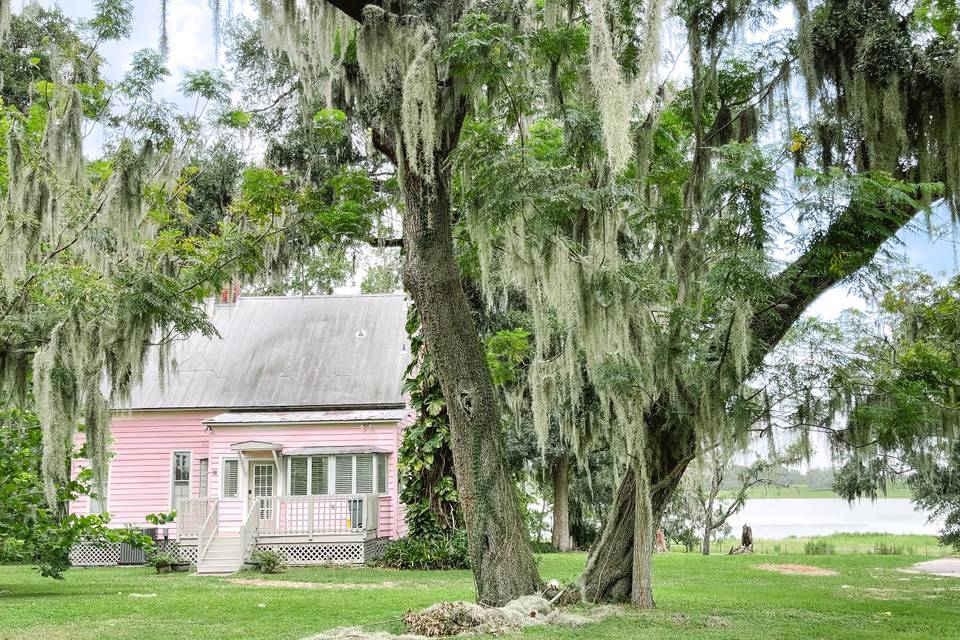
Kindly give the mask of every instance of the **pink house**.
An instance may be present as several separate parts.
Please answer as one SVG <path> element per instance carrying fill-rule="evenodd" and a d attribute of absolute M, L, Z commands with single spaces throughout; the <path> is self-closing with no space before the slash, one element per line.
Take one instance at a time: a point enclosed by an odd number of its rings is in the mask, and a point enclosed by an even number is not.
<path fill-rule="evenodd" d="M 381 553 L 385 542 L 402 534 L 403 524 L 398 496 L 396 458 L 403 426 L 412 416 L 402 391 L 403 372 L 410 358 L 405 327 L 406 307 L 402 296 L 239 297 L 226 293 L 210 309 L 219 337 L 192 336 L 173 347 L 174 371 L 162 380 L 158 364 L 150 363 L 144 381 L 132 395 L 130 406 L 116 412 L 112 424 L 112 453 L 107 484 L 94 500 L 79 499 L 70 506 L 75 513 L 108 512 L 115 525 L 149 528 L 145 515 L 176 511 L 176 521 L 157 531 L 158 541 L 176 541 L 180 554 L 207 574 L 238 570 L 256 549 L 274 548 L 292 564 L 361 563 Z M 74 550 L 75 564 L 110 564 L 123 561 L 123 550 Z"/>

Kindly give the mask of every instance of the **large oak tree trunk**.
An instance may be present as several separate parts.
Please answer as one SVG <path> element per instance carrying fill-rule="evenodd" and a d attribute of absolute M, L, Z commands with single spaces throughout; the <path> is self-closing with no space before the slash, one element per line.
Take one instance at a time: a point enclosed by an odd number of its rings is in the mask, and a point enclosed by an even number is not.
<path fill-rule="evenodd" d="M 408 168 L 400 171 L 406 207 L 403 217 L 405 256 L 403 279 L 421 314 L 423 336 L 446 400 L 449 415 L 454 468 L 467 531 L 478 602 L 497 607 L 519 596 L 536 592 L 540 584 L 514 484 L 509 477 L 504 460 L 504 443 L 499 408 L 476 329 L 454 260 L 448 174 L 439 158 L 435 174 L 429 182 Z"/>
<path fill-rule="evenodd" d="M 573 547 L 570 531 L 570 511 L 569 496 L 570 474 L 570 457 L 567 453 L 556 458 L 551 470 L 554 498 L 552 542 L 553 547 L 562 552 L 571 551 Z"/>
<path fill-rule="evenodd" d="M 652 582 L 652 536 L 671 497 L 688 464 L 692 461 L 696 449 L 691 425 L 686 422 L 667 422 L 667 408 L 657 405 L 647 417 L 647 429 L 646 464 L 649 476 L 649 527 L 639 527 L 636 515 L 638 503 L 642 503 L 643 495 L 637 493 L 637 475 L 631 466 L 619 483 L 613 504 L 606 517 L 604 527 L 598 540 L 592 548 L 581 581 L 584 599 L 589 602 L 633 603 L 639 606 L 653 606 L 653 594 L 634 594 L 634 583 Z M 635 550 L 634 537 L 638 528 L 649 532 L 651 539 L 649 544 L 644 541 Z M 638 558 L 641 562 L 634 572 L 634 563 Z"/>

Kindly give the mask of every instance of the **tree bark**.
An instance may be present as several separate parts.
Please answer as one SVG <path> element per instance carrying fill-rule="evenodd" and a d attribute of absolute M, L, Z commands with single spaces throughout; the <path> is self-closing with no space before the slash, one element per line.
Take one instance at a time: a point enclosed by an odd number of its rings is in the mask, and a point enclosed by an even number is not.
<path fill-rule="evenodd" d="M 520 510 L 516 489 L 507 472 L 500 412 L 478 335 L 454 260 L 449 185 L 446 157 L 437 158 L 435 175 L 428 181 L 408 167 L 400 167 L 406 207 L 403 217 L 405 260 L 403 277 L 406 288 L 413 296 L 421 315 L 423 337 L 443 391 L 449 415 L 454 468 L 468 536 L 471 560 L 479 603 L 498 607 L 517 597 L 537 592 L 540 582 Z"/>
<path fill-rule="evenodd" d="M 712 524 L 712 519 L 709 514 L 706 517 L 702 540 L 701 551 L 703 555 L 710 555 L 711 551 L 711 539 L 713 523 Z M 709 505 L 712 511 L 712 501 Z"/>
<path fill-rule="evenodd" d="M 634 538 L 636 526 L 636 476 L 632 466 L 620 481 L 613 504 L 607 515 L 600 537 L 591 549 L 586 568 L 580 580 L 584 599 L 589 602 L 633 603 L 634 561 Z M 693 459 L 696 450 L 692 425 L 686 420 L 668 421 L 668 408 L 656 404 L 646 418 L 647 430 L 646 463 L 649 475 L 650 515 L 654 532 L 668 503 L 687 466 Z"/>
<path fill-rule="evenodd" d="M 553 519 L 552 542 L 553 547 L 559 551 L 564 552 L 573 550 L 573 545 L 570 533 L 570 509 L 569 500 L 570 470 L 570 454 L 563 454 L 556 459 L 552 467 L 552 480 L 554 496 L 554 514 Z"/>

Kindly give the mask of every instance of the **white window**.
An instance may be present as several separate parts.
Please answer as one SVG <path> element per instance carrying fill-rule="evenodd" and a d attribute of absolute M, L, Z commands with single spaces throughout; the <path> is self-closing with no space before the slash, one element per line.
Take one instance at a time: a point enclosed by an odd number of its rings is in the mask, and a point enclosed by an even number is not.
<path fill-rule="evenodd" d="M 354 456 L 350 455 L 337 455 L 335 458 L 335 493 L 338 495 L 349 495 L 355 493 L 353 486 L 354 475 L 353 474 L 353 466 Z"/>
<path fill-rule="evenodd" d="M 312 495 L 326 495 L 332 493 L 339 495 L 368 494 L 387 494 L 387 455 L 379 454 L 346 454 L 327 456 L 294 456 L 289 458 L 287 465 L 288 493 L 295 496 Z"/>
<path fill-rule="evenodd" d="M 239 496 L 239 460 L 235 458 L 227 458 L 222 460 L 221 479 L 221 489 L 222 497 L 227 498 L 235 498 Z"/>
<path fill-rule="evenodd" d="M 208 458 L 201 458 L 199 461 L 199 468 L 198 472 L 199 476 L 199 497 L 206 498 L 208 495 L 208 482 L 209 462 Z"/>
<path fill-rule="evenodd" d="M 171 509 L 178 512 L 180 500 L 191 498 L 191 475 L 192 455 L 190 451 L 174 451 L 172 454 L 172 490 Z"/>
<path fill-rule="evenodd" d="M 387 492 L 386 481 L 388 460 L 386 454 L 379 454 L 375 455 L 377 471 L 377 485 L 376 492 L 384 496 Z"/>
<path fill-rule="evenodd" d="M 88 514 L 102 514 L 108 512 L 110 467 L 108 467 L 105 480 L 100 486 L 92 486 L 91 491 L 88 497 Z"/>

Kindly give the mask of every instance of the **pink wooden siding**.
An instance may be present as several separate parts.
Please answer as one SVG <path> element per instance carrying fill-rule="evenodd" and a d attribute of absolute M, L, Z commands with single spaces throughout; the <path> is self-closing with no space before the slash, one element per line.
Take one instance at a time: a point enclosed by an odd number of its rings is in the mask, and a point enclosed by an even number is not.
<path fill-rule="evenodd" d="M 108 493 L 108 509 L 114 525 L 132 524 L 138 526 L 147 526 L 145 516 L 150 513 L 169 512 L 171 508 L 172 482 L 172 451 L 190 451 L 192 455 L 191 496 L 197 496 L 199 491 L 199 459 L 208 456 L 210 438 L 202 422 L 218 412 L 165 412 L 142 412 L 115 415 L 111 425 L 112 450 L 115 455 L 111 458 Z M 81 497 L 71 504 L 71 512 L 86 514 L 88 510 L 87 497 Z M 87 465 L 85 461 L 75 461 L 74 466 L 75 471 Z M 169 528 L 172 534 L 174 530 L 172 523 Z M 77 442 L 82 443 L 82 435 Z"/>
<path fill-rule="evenodd" d="M 220 498 L 220 530 L 225 533 L 238 533 L 247 507 L 247 469 L 241 469 L 238 498 L 224 498 L 221 494 L 221 464 L 224 457 L 236 458 L 237 454 L 229 448 L 231 444 L 251 440 L 279 443 L 287 450 L 300 447 L 363 446 L 378 447 L 388 451 L 387 494 L 380 497 L 379 536 L 396 537 L 406 531 L 397 494 L 396 453 L 400 445 L 403 427 L 410 423 L 410 417 L 398 423 L 360 424 L 268 425 L 216 426 L 208 431 L 202 421 L 222 412 L 218 411 L 138 411 L 131 414 L 117 414 L 112 423 L 113 456 L 110 466 L 108 508 L 115 526 L 127 525 L 145 526 L 145 514 L 170 511 L 172 487 L 172 451 L 190 451 L 192 455 L 191 496 L 199 496 L 199 463 L 201 458 L 209 458 L 207 496 Z M 82 497 L 71 504 L 72 513 L 88 513 L 87 499 Z M 278 488 L 287 494 L 285 461 L 281 460 Z M 249 455 L 265 461 L 273 459 L 267 451 Z M 74 474 L 86 465 L 86 461 L 74 461 Z M 171 535 L 175 534 L 175 527 L 169 525 Z"/>

